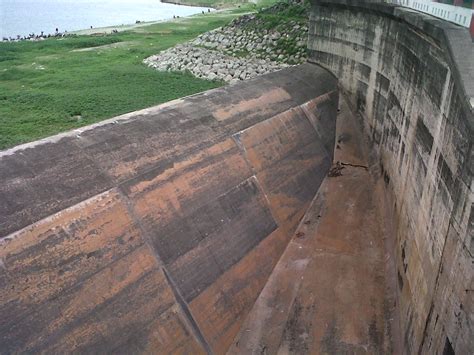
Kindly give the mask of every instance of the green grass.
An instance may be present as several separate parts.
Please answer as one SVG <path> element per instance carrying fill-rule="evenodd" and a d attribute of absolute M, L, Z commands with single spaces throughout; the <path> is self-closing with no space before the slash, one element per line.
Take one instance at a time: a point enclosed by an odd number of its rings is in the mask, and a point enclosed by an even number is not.
<path fill-rule="evenodd" d="M 245 5 L 240 8 L 139 27 L 118 34 L 98 36 L 82 36 L 59 39 L 50 39 L 39 42 L 0 43 L 0 149 L 4 149 L 18 144 L 38 139 L 63 131 L 86 125 L 108 118 L 223 85 L 221 82 L 212 82 L 196 78 L 188 73 L 164 73 L 146 67 L 141 60 L 176 44 L 189 40 L 206 31 L 225 25 L 238 15 L 253 9 L 253 5 Z"/>
<path fill-rule="evenodd" d="M 291 21 L 301 24 L 307 23 L 310 5 L 308 1 L 302 4 L 292 4 L 282 1 L 278 4 L 278 12 L 275 12 L 275 8 L 264 8 L 259 10 L 256 15 L 258 22 L 258 29 L 276 30 L 279 31 L 287 26 L 287 23 Z M 250 29 L 253 25 L 249 25 Z"/>
<path fill-rule="evenodd" d="M 196 6 L 204 7 L 219 8 L 234 7 L 240 5 L 248 4 L 250 2 L 247 0 L 171 0 L 163 2 L 168 2 L 175 3 L 183 5 Z"/>
<path fill-rule="evenodd" d="M 218 8 L 218 9 L 241 6 L 256 7 L 261 8 L 259 7 L 271 6 L 279 0 L 259 0 L 255 1 L 247 0 L 166 0 L 162 2 L 167 2 L 179 4 L 184 5 L 205 7 Z"/>

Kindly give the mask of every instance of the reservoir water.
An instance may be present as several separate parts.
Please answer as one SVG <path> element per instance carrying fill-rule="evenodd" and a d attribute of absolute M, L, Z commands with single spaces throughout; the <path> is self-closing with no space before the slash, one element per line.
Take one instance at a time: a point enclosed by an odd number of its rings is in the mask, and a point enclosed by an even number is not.
<path fill-rule="evenodd" d="M 174 16 L 186 16 L 206 11 L 207 8 L 185 6 L 163 3 L 157 0 L 36 0 L 0 0 L 0 37 L 15 37 L 19 35 L 23 36 L 32 33 L 39 34 L 42 30 L 46 34 L 53 34 L 58 27 L 59 32 L 79 30 L 94 27 L 101 27 L 135 23 L 137 21 L 154 21 L 168 19 Z"/>

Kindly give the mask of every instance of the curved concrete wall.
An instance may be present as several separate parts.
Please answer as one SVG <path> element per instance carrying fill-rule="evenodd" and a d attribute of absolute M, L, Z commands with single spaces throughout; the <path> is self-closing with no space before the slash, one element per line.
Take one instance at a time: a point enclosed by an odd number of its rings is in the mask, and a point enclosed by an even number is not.
<path fill-rule="evenodd" d="M 34 352 L 133 353 L 145 351 L 157 353 L 224 353 L 229 346 L 327 172 L 332 161 L 338 96 L 335 77 L 315 65 L 306 64 L 240 84 L 219 89 L 113 119 L 106 122 L 8 150 L 0 153 L 0 353 Z"/>
<path fill-rule="evenodd" d="M 374 146 L 380 157 L 380 165 L 387 185 L 393 196 L 393 217 L 395 221 L 399 295 L 405 353 L 441 353 L 452 350 L 460 354 L 472 353 L 474 342 L 472 269 L 474 248 L 473 225 L 474 221 L 473 188 L 474 154 L 473 150 L 474 58 L 473 45 L 467 30 L 413 11 L 391 5 L 338 0 L 329 2 L 315 0 L 311 13 L 309 42 L 310 60 L 332 71 L 338 78 L 341 86 L 360 113 Z"/>

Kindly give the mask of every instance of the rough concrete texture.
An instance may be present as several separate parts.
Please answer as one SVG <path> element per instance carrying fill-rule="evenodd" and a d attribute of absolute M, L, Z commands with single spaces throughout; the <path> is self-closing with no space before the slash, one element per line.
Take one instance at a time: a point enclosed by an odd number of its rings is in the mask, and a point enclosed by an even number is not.
<path fill-rule="evenodd" d="M 228 349 L 329 169 L 333 155 L 338 95 L 335 78 L 325 70 L 309 63 L 241 83 L 113 119 L 103 123 L 0 152 L 0 352 L 93 353 L 223 353 Z"/>
<path fill-rule="evenodd" d="M 385 179 L 387 199 L 388 214 L 392 215 L 394 232 L 403 348 L 404 353 L 436 354 L 453 351 L 458 354 L 474 353 L 473 295 L 474 211 L 473 207 L 474 135 L 473 99 L 474 95 L 473 45 L 467 30 L 413 11 L 391 5 L 337 0 L 333 1 L 315 1 L 310 18 L 309 50 L 311 60 L 329 69 L 338 77 L 341 87 L 361 114 L 374 148 L 380 159 L 380 169 Z"/>
<path fill-rule="evenodd" d="M 393 289 L 390 285 L 390 276 L 394 272 L 387 261 L 392 257 L 385 249 L 385 236 L 377 191 L 380 191 L 377 175 L 373 176 L 369 169 L 369 155 L 362 131 L 347 105 L 343 101 L 337 123 L 337 148 L 335 152 L 333 168 L 325 179 L 281 258 L 275 268 L 230 349 L 229 354 L 364 354 L 399 353 L 397 338 L 397 323 Z"/>
<path fill-rule="evenodd" d="M 467 31 L 397 6 L 346 0 L 315 3 L 311 12 L 309 46 L 311 60 L 335 73 L 310 63 L 109 120 L 102 123 L 0 152 L 0 353 L 227 353 L 295 354 L 310 353 L 373 353 L 470 354 L 474 352 L 473 316 L 474 190 L 473 46 Z M 360 116 L 360 130 L 346 105 L 341 106 L 336 139 L 337 77 L 350 105 Z M 372 145 L 366 148 L 362 127 Z"/>

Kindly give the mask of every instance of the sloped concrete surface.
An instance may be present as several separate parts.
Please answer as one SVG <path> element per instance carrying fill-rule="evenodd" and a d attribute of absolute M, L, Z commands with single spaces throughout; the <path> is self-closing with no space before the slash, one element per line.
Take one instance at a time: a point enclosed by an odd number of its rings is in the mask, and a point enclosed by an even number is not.
<path fill-rule="evenodd" d="M 0 353 L 140 353 L 224 353 L 231 343 L 330 167 L 333 153 L 338 95 L 335 78 L 325 70 L 311 63 L 113 119 L 103 123 L 14 148 L 0 153 Z"/>

